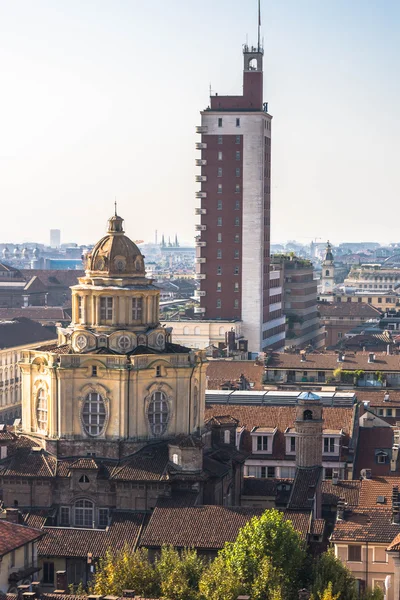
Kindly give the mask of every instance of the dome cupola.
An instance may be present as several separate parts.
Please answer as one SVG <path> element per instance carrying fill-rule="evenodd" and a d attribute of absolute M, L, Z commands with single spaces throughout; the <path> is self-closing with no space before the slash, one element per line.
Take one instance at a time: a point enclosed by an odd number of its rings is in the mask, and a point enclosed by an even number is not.
<path fill-rule="evenodd" d="M 86 256 L 86 275 L 91 278 L 102 278 L 107 277 L 128 279 L 132 278 L 145 277 L 145 273 L 144 258 L 136 244 L 124 234 L 123 223 L 123 219 L 115 213 L 108 221 L 108 226 L 107 235 L 102 238 Z"/>

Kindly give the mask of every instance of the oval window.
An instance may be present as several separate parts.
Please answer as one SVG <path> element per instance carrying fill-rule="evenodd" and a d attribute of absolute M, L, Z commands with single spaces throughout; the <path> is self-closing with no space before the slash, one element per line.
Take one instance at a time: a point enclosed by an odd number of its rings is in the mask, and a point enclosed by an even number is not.
<path fill-rule="evenodd" d="M 105 404 L 100 393 L 92 392 L 87 395 L 84 403 L 82 415 L 84 428 L 86 433 L 91 436 L 98 436 L 103 432 L 105 423 L 106 413 Z"/>
<path fill-rule="evenodd" d="M 168 423 L 169 414 L 169 410 L 167 398 L 164 392 L 157 391 L 152 394 L 148 411 L 148 416 L 149 422 L 153 435 L 162 435 L 166 431 Z"/>

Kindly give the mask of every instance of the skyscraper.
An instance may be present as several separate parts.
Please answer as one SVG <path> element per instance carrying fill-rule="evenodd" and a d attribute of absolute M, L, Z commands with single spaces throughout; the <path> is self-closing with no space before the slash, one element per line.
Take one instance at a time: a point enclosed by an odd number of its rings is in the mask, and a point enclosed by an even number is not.
<path fill-rule="evenodd" d="M 59 248 L 61 243 L 61 231 L 58 229 L 51 229 L 50 232 L 50 246 L 53 248 Z"/>
<path fill-rule="evenodd" d="M 284 318 L 278 305 L 281 300 L 281 288 L 270 286 L 270 197 L 271 175 L 271 127 L 272 117 L 268 112 L 268 104 L 263 102 L 263 49 L 260 43 L 255 47 L 243 46 L 243 94 L 239 96 L 227 96 L 211 95 L 209 108 L 201 112 L 201 125 L 197 129 L 202 141 L 196 144 L 202 155 L 195 163 L 202 168 L 196 179 L 201 183 L 201 189 L 196 194 L 202 204 L 195 212 L 201 216 L 201 223 L 195 227 L 199 233 L 196 239 L 197 253 L 197 278 L 200 282 L 200 305 L 196 310 L 205 320 L 220 319 L 235 319 L 243 321 L 243 334 L 248 339 L 250 351 L 255 352 L 270 348 L 281 348 L 284 344 Z"/>

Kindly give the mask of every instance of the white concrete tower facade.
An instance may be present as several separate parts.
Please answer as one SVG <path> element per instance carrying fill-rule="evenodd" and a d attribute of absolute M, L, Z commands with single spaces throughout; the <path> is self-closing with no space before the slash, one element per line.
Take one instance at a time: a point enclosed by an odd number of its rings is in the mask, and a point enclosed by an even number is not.
<path fill-rule="evenodd" d="M 271 176 L 271 131 L 272 117 L 268 112 L 268 106 L 263 101 L 263 50 L 261 46 L 251 47 L 245 45 L 243 49 L 243 96 L 227 96 L 211 95 L 209 108 L 201 112 L 201 126 L 196 129 L 203 136 L 197 146 L 202 156 L 196 161 L 202 172 L 196 179 L 201 183 L 201 190 L 196 194 L 202 204 L 195 210 L 202 220 L 196 227 L 199 233 L 196 239 L 197 253 L 197 277 L 200 281 L 200 305 L 197 311 L 206 320 L 242 320 L 242 331 L 251 352 L 258 352 L 270 348 L 280 348 L 284 346 L 285 329 L 284 316 L 276 314 L 275 308 L 282 295 L 282 288 L 270 286 L 270 198 Z M 270 304 L 274 312 L 270 315 Z"/>

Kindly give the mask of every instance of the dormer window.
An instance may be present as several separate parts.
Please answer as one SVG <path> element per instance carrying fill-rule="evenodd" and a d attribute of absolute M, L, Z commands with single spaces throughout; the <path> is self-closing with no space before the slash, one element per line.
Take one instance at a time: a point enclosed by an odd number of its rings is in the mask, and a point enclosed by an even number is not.
<path fill-rule="evenodd" d="M 330 437 L 328 438 L 324 438 L 324 453 L 334 453 L 335 451 L 335 439 Z"/>
<path fill-rule="evenodd" d="M 230 432 L 229 430 L 225 430 L 224 433 L 224 443 L 226 444 L 230 444 L 231 438 Z"/>
<path fill-rule="evenodd" d="M 342 430 L 326 430 L 323 434 L 323 454 L 335 455 L 339 455 L 340 449 L 340 441 L 342 434 Z"/>
<path fill-rule="evenodd" d="M 278 428 L 262 427 L 256 427 L 251 431 L 252 443 L 252 447 L 253 453 L 271 453 L 273 444 L 273 438 Z"/>

